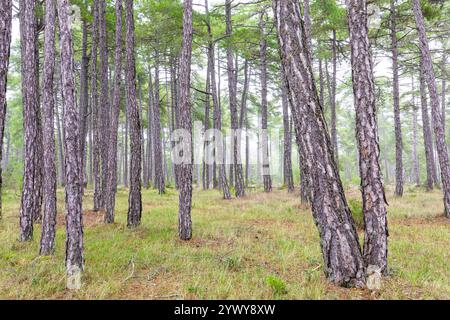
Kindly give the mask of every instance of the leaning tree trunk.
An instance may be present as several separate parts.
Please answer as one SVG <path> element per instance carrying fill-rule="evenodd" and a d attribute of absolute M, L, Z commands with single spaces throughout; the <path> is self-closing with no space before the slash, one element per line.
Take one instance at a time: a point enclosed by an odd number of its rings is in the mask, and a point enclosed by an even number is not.
<path fill-rule="evenodd" d="M 261 34 L 260 39 L 260 71 L 261 93 L 261 112 L 262 146 L 261 152 L 262 152 L 263 177 L 264 191 L 269 193 L 272 189 L 272 181 L 270 173 L 269 152 L 268 130 L 267 125 L 268 120 L 267 103 L 267 70 L 266 53 L 267 49 L 265 29 L 264 13 L 262 11 L 259 18 L 259 26 Z"/>
<path fill-rule="evenodd" d="M 106 193 L 105 202 L 105 214 L 104 219 L 105 223 L 113 223 L 115 216 L 114 210 L 115 208 L 115 198 L 117 187 L 117 155 L 118 133 L 118 129 L 120 110 L 120 96 L 122 64 L 122 59 L 121 55 L 122 51 L 122 0 L 116 0 L 115 9 L 116 14 L 115 57 L 114 84 L 113 101 L 111 113 L 111 121 L 107 136 L 109 141 L 108 146 L 108 172 Z"/>
<path fill-rule="evenodd" d="M 142 211 L 141 188 L 141 136 L 139 112 L 136 99 L 136 74 L 135 69 L 134 42 L 134 29 L 133 6 L 133 0 L 125 0 L 125 26 L 126 64 L 126 95 L 127 99 L 126 107 L 129 119 L 131 135 L 130 144 L 131 157 L 130 162 L 130 186 L 128 202 L 129 204 L 127 226 L 134 227 L 140 224 Z"/>
<path fill-rule="evenodd" d="M 101 135 L 100 128 L 100 114 L 98 102 L 97 75 L 98 38 L 98 27 L 99 23 L 98 10 L 98 2 L 94 2 L 92 10 L 93 12 L 91 53 L 91 106 L 92 118 L 93 144 L 93 165 L 94 187 L 94 196 L 93 207 L 94 211 L 98 211 L 103 205 L 101 182 L 101 166 L 100 168 L 101 160 L 100 156 L 101 144 L 100 139 Z"/>
<path fill-rule="evenodd" d="M 106 15 L 106 5 L 105 0 L 98 0 L 99 26 L 99 40 L 100 62 L 100 106 L 99 123 L 101 138 L 100 150 L 101 166 L 101 179 L 102 207 L 103 209 L 106 196 L 106 192 L 108 172 L 108 139 L 103 138 L 107 134 L 110 123 L 110 112 L 108 74 L 108 53 L 107 38 Z"/>
<path fill-rule="evenodd" d="M 391 44 L 392 63 L 393 75 L 393 94 L 394 116 L 395 138 L 396 160 L 396 181 L 395 196 L 403 196 L 403 166 L 402 151 L 403 147 L 400 114 L 400 106 L 399 83 L 398 50 L 397 46 L 398 46 L 396 22 L 396 6 L 395 4 L 396 0 L 391 0 L 390 7 L 390 22 Z"/>
<path fill-rule="evenodd" d="M 38 154 L 38 127 L 39 107 L 37 100 L 38 93 L 36 75 L 36 40 L 35 0 L 20 0 L 20 20 L 21 60 L 22 88 L 24 131 L 24 168 L 20 215 L 20 241 L 28 241 L 32 239 L 33 231 L 33 218 L 39 209 L 35 191 L 36 178 L 36 166 Z"/>
<path fill-rule="evenodd" d="M 42 111 L 43 119 L 43 149 L 44 153 L 43 162 L 43 213 L 42 230 L 39 253 L 42 255 L 48 255 L 53 253 L 55 244 L 56 222 L 56 214 L 57 210 L 56 203 L 56 167 L 54 123 L 54 89 L 53 85 L 55 62 L 55 18 L 56 14 L 55 1 L 49 0 L 45 4 L 45 27 L 44 50 L 43 90 L 43 107 Z"/>
<path fill-rule="evenodd" d="M 305 31 L 297 0 L 273 0 L 274 12 L 282 62 L 285 73 L 289 96 L 298 140 L 303 147 L 305 162 L 312 185 L 311 200 L 313 216 L 321 238 L 321 245 L 324 262 L 324 270 L 327 277 L 331 282 L 344 286 L 364 287 L 364 265 L 354 222 L 348 206 L 333 154 L 331 142 L 327 130 L 323 113 L 313 79 L 313 73 L 311 65 L 302 63 L 302 61 L 309 61 L 310 57 L 306 45 Z"/>
<path fill-rule="evenodd" d="M 12 18 L 12 0 L 0 0 L 0 5 L 2 8 L 0 11 L 0 162 L 2 162 L 3 141 L 7 104 L 6 94 L 7 86 L 7 78 L 9 63 L 11 38 Z M 2 172 L 0 166 L 0 220 L 2 216 Z"/>
<path fill-rule="evenodd" d="M 178 218 L 179 226 L 179 237 L 182 241 L 191 239 L 192 235 L 191 208 L 192 196 L 192 156 L 191 150 L 192 130 L 190 96 L 190 81 L 193 25 L 192 24 L 192 0 L 184 0 L 184 2 L 182 48 L 180 60 L 180 76 L 179 80 L 180 86 L 180 99 L 179 110 L 180 128 L 185 130 L 182 143 L 183 145 L 183 152 L 191 155 L 187 160 L 179 164 L 179 214 Z"/>
<path fill-rule="evenodd" d="M 236 100 L 236 83 L 235 85 L 237 70 L 233 66 L 233 51 L 230 39 L 227 45 L 227 65 L 228 77 L 229 99 L 230 113 L 231 117 L 232 141 L 232 150 L 234 166 L 233 165 L 235 180 L 235 193 L 236 197 L 243 197 L 245 194 L 240 153 L 240 132 L 242 128 L 238 127 L 237 103 Z M 231 0 L 226 0 L 225 8 L 226 14 L 226 35 L 230 38 L 232 34 L 231 11 Z"/>
<path fill-rule="evenodd" d="M 363 253 L 367 273 L 377 270 L 382 273 L 386 274 L 388 270 L 387 259 L 387 240 L 388 234 L 387 221 L 386 202 L 379 159 L 379 143 L 376 112 L 375 87 L 374 83 L 372 57 L 369 46 L 367 19 L 367 9 L 365 0 L 347 0 L 351 54 L 352 77 L 356 118 L 356 132 L 359 154 L 359 163 L 363 204 L 365 235 Z"/>
<path fill-rule="evenodd" d="M 293 192 L 295 188 L 294 187 L 292 170 L 291 149 L 291 136 L 289 115 L 288 108 L 288 99 L 286 82 L 284 72 L 282 68 L 280 73 L 281 83 L 281 92 L 283 119 L 283 124 L 284 132 L 283 143 L 284 147 L 283 154 L 283 178 L 284 184 L 287 188 L 289 192 Z"/>
<path fill-rule="evenodd" d="M 80 182 L 80 168 L 81 162 L 79 148 L 79 117 L 78 110 L 76 106 L 72 40 L 70 25 L 70 18 L 69 13 L 70 5 L 68 0 L 58 0 L 58 12 L 60 36 L 61 72 L 63 87 L 63 102 L 65 106 L 64 119 L 64 126 L 66 131 L 65 142 L 65 150 L 66 184 L 65 188 L 66 222 L 66 264 L 68 280 L 68 287 L 71 288 L 73 284 L 78 288 L 78 283 L 70 283 L 74 279 L 79 279 L 84 266 L 83 249 L 82 199 L 82 192 Z"/>
<path fill-rule="evenodd" d="M 429 49 L 427 36 L 425 31 L 424 20 L 420 6 L 419 0 L 413 0 L 413 9 L 417 28 L 419 37 L 419 45 L 421 53 L 421 58 L 424 71 L 424 74 L 428 87 L 430 98 L 436 145 L 441 172 L 442 187 L 444 195 L 444 202 L 445 214 L 447 218 L 450 218 L 450 167 L 447 148 L 445 140 L 445 135 L 441 116 L 441 112 L 438 94 L 436 84 L 436 80 Z"/>

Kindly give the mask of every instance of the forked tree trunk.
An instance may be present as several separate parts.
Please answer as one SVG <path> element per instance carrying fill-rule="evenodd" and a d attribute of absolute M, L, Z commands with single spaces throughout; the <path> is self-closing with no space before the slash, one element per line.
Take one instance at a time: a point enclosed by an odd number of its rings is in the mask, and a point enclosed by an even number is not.
<path fill-rule="evenodd" d="M 327 131 L 323 113 L 315 87 L 311 65 L 302 63 L 309 60 L 309 53 L 306 47 L 305 31 L 297 0 L 274 0 L 273 5 L 282 63 L 285 73 L 289 96 L 298 140 L 304 151 L 305 166 L 312 182 L 311 199 L 313 217 L 320 233 L 325 275 L 330 281 L 339 285 L 364 287 L 364 265 L 354 222 L 348 206 L 333 154 L 331 142 Z"/>
<path fill-rule="evenodd" d="M 55 1 L 49 0 L 45 4 L 45 24 L 44 47 L 43 93 L 43 147 L 44 151 L 43 164 L 43 214 L 42 229 L 39 254 L 44 255 L 48 255 L 53 253 L 55 245 L 56 221 L 56 214 L 57 210 L 56 203 L 56 166 L 54 124 L 54 89 L 53 85 L 55 64 L 55 21 L 56 14 Z"/>
<path fill-rule="evenodd" d="M 192 196 L 192 155 L 191 151 L 192 131 L 191 116 L 190 93 L 190 79 L 191 65 L 192 43 L 193 30 L 192 21 L 192 0 L 184 0 L 183 19 L 182 46 L 180 62 L 180 76 L 179 80 L 180 84 L 180 105 L 179 103 L 180 128 L 186 131 L 184 138 L 190 141 L 183 140 L 183 153 L 187 152 L 191 155 L 186 162 L 183 161 L 179 166 L 179 207 L 178 220 L 179 224 L 178 231 L 180 240 L 187 240 L 191 239 L 192 235 L 191 208 Z"/>
<path fill-rule="evenodd" d="M 9 65 L 10 50 L 12 21 L 12 0 L 0 0 L 0 5 L 2 8 L 0 11 L 0 162 L 4 161 L 2 160 L 3 147 L 3 140 L 5 125 L 7 105 L 6 93 L 7 87 L 7 77 Z M 0 168 L 0 220 L 2 217 L 2 172 Z M 3 163 L 8 163 L 5 160 Z"/>
<path fill-rule="evenodd" d="M 377 271 L 386 274 L 388 270 L 387 257 L 388 248 L 387 240 L 388 234 L 387 221 L 386 202 L 379 159 L 379 143 L 375 101 L 375 86 L 374 82 L 372 58 L 369 46 L 367 19 L 367 5 L 365 0 L 346 0 L 349 25 L 353 90 L 356 117 L 356 132 L 359 154 L 359 164 L 363 205 L 365 235 L 364 239 L 363 256 L 367 272 Z"/>
<path fill-rule="evenodd" d="M 391 44 L 393 79 L 393 96 L 394 116 L 395 138 L 396 160 L 396 181 L 395 196 L 403 196 L 403 162 L 402 155 L 403 147 L 400 114 L 400 104 L 399 83 L 398 50 L 397 45 L 398 47 L 396 20 L 397 13 L 396 10 L 396 0 L 391 0 L 390 5 L 390 22 Z"/>
<path fill-rule="evenodd" d="M 442 121 L 440 104 L 437 90 L 435 74 L 433 68 L 431 57 L 429 49 L 427 36 L 425 31 L 424 20 L 420 6 L 419 0 L 413 0 L 413 9 L 417 28 L 419 37 L 419 44 L 424 72 L 424 74 L 428 87 L 430 98 L 434 130 L 437 150 L 440 167 L 442 184 L 442 188 L 444 195 L 444 202 L 445 214 L 447 218 L 450 218 L 450 166 L 448 156 L 448 152 L 445 140 L 445 135 Z"/>
<path fill-rule="evenodd" d="M 79 148 L 79 116 L 76 105 L 72 41 L 69 12 L 70 5 L 68 0 L 58 0 L 58 12 L 60 36 L 61 72 L 63 87 L 63 102 L 65 106 L 64 119 L 64 126 L 66 131 L 65 142 L 65 152 L 66 181 L 65 192 L 66 218 L 66 268 L 68 279 L 68 286 L 70 278 L 79 278 L 84 266 L 83 249 L 82 199 L 82 192 L 80 182 L 80 168 L 81 162 Z M 77 283 L 73 284 L 78 287 Z"/>
<path fill-rule="evenodd" d="M 116 0 L 115 6 L 116 18 L 115 22 L 116 26 L 115 45 L 115 57 L 113 104 L 112 103 L 111 121 L 109 129 L 106 134 L 109 141 L 108 146 L 108 175 L 105 202 L 105 210 L 104 223 L 113 223 L 115 216 L 115 198 L 117 187 L 117 153 L 118 133 L 118 129 L 120 110 L 120 96 L 122 64 L 122 59 L 121 55 L 122 51 L 122 0 Z"/>
<path fill-rule="evenodd" d="M 35 0 L 20 0 L 20 24 L 21 60 L 23 112 L 24 126 L 24 168 L 20 215 L 20 241 L 28 241 L 32 240 L 33 230 L 33 218 L 38 210 L 39 210 L 35 192 L 36 176 L 36 166 L 38 154 L 38 127 L 39 107 L 37 100 L 38 93 L 36 75 L 36 39 Z"/>
<path fill-rule="evenodd" d="M 141 136 L 139 111 L 136 99 L 136 74 L 134 46 L 135 45 L 134 36 L 133 0 L 125 0 L 125 21 L 126 71 L 126 107 L 129 119 L 131 135 L 130 142 L 130 151 L 131 155 L 130 162 L 130 188 L 129 190 L 127 223 L 128 227 L 134 227 L 140 224 L 141 220 L 142 207 L 141 192 Z"/>

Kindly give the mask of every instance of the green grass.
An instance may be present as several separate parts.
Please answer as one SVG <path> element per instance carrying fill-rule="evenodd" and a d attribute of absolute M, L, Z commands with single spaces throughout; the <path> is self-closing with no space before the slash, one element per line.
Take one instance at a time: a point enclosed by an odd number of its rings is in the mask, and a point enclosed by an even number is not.
<path fill-rule="evenodd" d="M 112 225 L 103 225 L 101 213 L 85 212 L 84 225 L 85 269 L 81 291 L 65 290 L 63 192 L 58 192 L 58 223 L 56 254 L 51 257 L 38 257 L 40 225 L 35 226 L 34 240 L 30 243 L 19 243 L 18 238 L 18 221 L 20 193 L 9 191 L 4 193 L 3 219 L 0 223 L 0 298 L 39 299 L 125 299 L 129 298 L 162 299 L 341 299 L 450 299 L 450 272 L 449 268 L 450 222 L 442 216 L 443 208 L 440 191 L 429 193 L 409 188 L 403 198 L 395 198 L 388 191 L 389 239 L 389 264 L 393 271 L 391 276 L 384 280 L 382 290 L 374 295 L 367 290 L 338 288 L 328 283 L 323 274 L 319 238 L 309 210 L 300 206 L 298 195 L 290 195 L 284 190 L 276 190 L 270 194 L 256 191 L 248 194 L 244 199 L 225 201 L 217 191 L 194 191 L 192 215 L 193 223 L 193 239 L 187 243 L 177 240 L 177 192 L 171 189 L 162 197 L 152 190 L 143 190 L 143 206 L 142 225 L 134 230 L 126 229 L 127 191 L 121 188 L 118 193 L 116 223 Z M 86 192 L 84 209 L 92 208 L 92 192 Z M 349 198 L 360 199 L 358 190 L 347 190 Z"/>

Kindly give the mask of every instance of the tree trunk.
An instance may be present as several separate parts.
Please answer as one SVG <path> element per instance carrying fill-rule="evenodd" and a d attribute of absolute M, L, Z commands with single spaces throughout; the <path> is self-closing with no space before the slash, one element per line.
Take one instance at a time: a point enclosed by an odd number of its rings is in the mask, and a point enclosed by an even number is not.
<path fill-rule="evenodd" d="M 374 83 L 372 57 L 369 46 L 367 19 L 367 9 L 365 0 L 346 0 L 349 23 L 352 77 L 356 118 L 356 134 L 358 143 L 360 171 L 365 233 L 363 255 L 367 273 L 376 270 L 384 274 L 388 273 L 387 256 L 387 240 L 388 236 L 386 202 L 379 161 L 379 143 L 376 113 L 375 87 Z"/>
<path fill-rule="evenodd" d="M 239 127 L 244 129 L 244 125 L 246 129 L 245 132 L 246 148 L 245 179 L 245 186 L 248 187 L 249 179 L 249 147 L 248 122 L 247 99 L 250 82 L 250 72 L 248 60 L 244 60 L 244 85 L 242 91 L 241 107 L 239 120 L 240 122 Z"/>
<path fill-rule="evenodd" d="M 178 217 L 179 227 L 179 238 L 182 240 L 189 240 L 192 236 L 191 209 L 192 195 L 192 155 L 191 150 L 192 132 L 190 95 L 190 81 L 193 25 L 192 27 L 192 0 L 184 0 L 183 19 L 182 46 L 180 62 L 180 101 L 179 110 L 180 128 L 186 131 L 182 141 L 183 145 L 183 152 L 189 152 L 191 157 L 185 162 L 183 161 L 179 166 L 179 213 Z"/>
<path fill-rule="evenodd" d="M 80 109 L 80 155 L 82 163 L 81 164 L 81 174 L 80 172 L 82 186 L 87 185 L 87 176 L 85 172 L 86 146 L 87 123 L 88 107 L 88 72 L 89 58 L 87 54 L 87 35 L 88 31 L 87 22 L 83 19 L 82 26 L 82 51 L 80 75 L 80 101 L 79 105 Z"/>
<path fill-rule="evenodd" d="M 165 187 L 163 162 L 163 158 L 161 146 L 161 133 L 160 110 L 160 101 L 159 92 L 160 88 L 159 83 L 159 52 L 156 52 L 155 71 L 155 97 L 153 113 L 154 120 L 153 118 L 154 130 L 153 132 L 154 154 L 155 178 L 154 187 L 158 189 L 159 194 L 165 194 Z"/>
<path fill-rule="evenodd" d="M 232 138 L 232 147 L 234 167 L 235 185 L 235 193 L 236 197 L 243 197 L 245 194 L 242 171 L 242 166 L 240 154 L 240 138 L 241 136 L 240 131 L 243 129 L 238 127 L 238 119 L 236 97 L 236 76 L 237 70 L 233 68 L 233 49 L 230 39 L 227 45 L 227 68 L 228 78 L 229 100 L 231 120 Z M 226 16 L 226 35 L 230 38 L 232 34 L 231 9 L 231 0 L 226 0 L 225 6 Z"/>
<path fill-rule="evenodd" d="M 141 136 L 139 112 L 136 99 L 136 72 L 134 50 L 134 30 L 133 7 L 133 0 L 125 0 L 125 26 L 126 64 L 126 107 L 129 119 L 131 135 L 130 144 L 131 157 L 130 160 L 130 186 L 128 202 L 129 206 L 127 223 L 128 227 L 134 227 L 140 224 L 142 211 L 141 188 Z"/>
<path fill-rule="evenodd" d="M 204 130 L 205 134 L 209 129 L 210 123 L 210 93 L 209 95 L 210 89 L 210 65 L 208 62 L 206 73 L 206 85 L 205 92 L 208 92 L 205 96 L 205 101 L 204 124 Z M 210 160 L 207 152 L 209 143 L 205 138 L 203 147 L 204 153 L 202 172 L 202 185 L 204 190 L 209 188 L 210 183 L 209 168 L 209 162 Z"/>
<path fill-rule="evenodd" d="M 106 5 L 105 0 L 98 0 L 99 9 L 99 36 L 100 66 L 100 113 L 99 117 L 100 137 L 101 178 L 102 207 L 103 209 L 105 205 L 108 170 L 108 139 L 104 139 L 101 137 L 107 136 L 108 128 L 110 124 L 110 113 L 109 94 L 108 61 L 107 31 L 106 22 Z"/>
<path fill-rule="evenodd" d="M 32 240 L 33 230 L 33 218 L 39 210 L 35 190 L 35 186 L 37 183 L 36 168 L 38 153 L 38 132 L 39 128 L 38 123 L 39 112 L 37 82 L 36 78 L 37 74 L 36 69 L 36 35 L 35 4 L 35 0 L 20 0 L 20 20 L 21 60 L 23 109 L 24 129 L 24 168 L 20 215 L 20 241 L 28 241 Z"/>
<path fill-rule="evenodd" d="M 292 168 L 291 151 L 291 139 L 290 124 L 288 108 L 288 98 L 286 81 L 283 69 L 282 68 L 280 73 L 281 83 L 281 92 L 283 119 L 284 136 L 283 141 L 284 148 L 283 157 L 283 181 L 289 192 L 293 192 L 295 190 L 293 180 Z"/>
<path fill-rule="evenodd" d="M 420 85 L 421 107 L 422 117 L 423 131 L 424 145 L 426 162 L 427 176 L 427 189 L 432 190 L 436 180 L 436 171 L 434 157 L 431 128 L 430 123 L 428 110 L 428 106 L 426 94 L 426 86 L 423 67 L 423 63 L 421 61 L 420 74 Z"/>
<path fill-rule="evenodd" d="M 65 188 L 66 220 L 66 267 L 68 279 L 68 287 L 71 288 L 70 280 L 80 278 L 84 263 L 83 252 L 83 235 L 82 212 L 82 192 L 80 182 L 80 168 L 81 162 L 79 148 L 79 139 L 80 135 L 79 126 L 79 116 L 75 98 L 75 90 L 72 43 L 69 12 L 70 6 L 68 0 L 58 0 L 58 12 L 60 36 L 61 74 L 63 86 L 63 102 L 65 106 L 64 121 L 64 126 L 66 131 L 65 144 L 65 160 L 66 184 Z"/>
<path fill-rule="evenodd" d="M 324 270 L 327 277 L 330 281 L 339 285 L 364 287 L 364 266 L 354 222 L 346 200 L 333 154 L 331 142 L 327 131 L 323 113 L 315 87 L 311 65 L 302 63 L 302 61 L 309 61 L 310 57 L 306 45 L 305 31 L 297 0 L 273 0 L 274 12 L 282 62 L 286 77 L 289 97 L 298 140 L 304 149 L 305 165 L 313 182 L 311 196 L 312 210 L 314 219 L 319 231 L 324 262 Z"/>
<path fill-rule="evenodd" d="M 391 44 L 393 79 L 393 93 L 394 115 L 395 137 L 396 159 L 396 181 L 395 196 L 403 196 L 403 164 L 402 153 L 403 147 L 400 114 L 400 97 L 399 93 L 398 56 L 397 42 L 396 14 L 397 16 L 396 7 L 396 0 L 390 0 L 390 22 Z"/>
<path fill-rule="evenodd" d="M 56 203 L 56 178 L 54 120 L 54 90 L 53 86 L 55 62 L 55 22 L 56 10 L 54 1 L 50 0 L 45 2 L 45 28 L 44 51 L 43 96 L 43 148 L 44 152 L 43 163 L 43 214 L 42 229 L 39 254 L 44 255 L 48 255 L 54 253 L 56 226 L 56 214 L 57 210 Z"/>
<path fill-rule="evenodd" d="M 148 102 L 148 110 L 147 115 L 148 123 L 147 134 L 148 138 L 147 143 L 147 152 L 148 176 L 148 180 L 153 182 L 154 176 L 154 166 L 155 168 L 154 159 L 154 148 L 153 150 L 155 144 L 154 139 L 154 127 L 153 118 L 154 120 L 153 112 L 155 103 L 154 102 L 153 85 L 152 81 L 151 70 L 149 66 L 149 72 L 148 97 L 149 95 Z"/>
<path fill-rule="evenodd" d="M 108 175 L 105 202 L 105 210 L 104 223 L 113 223 L 115 216 L 115 198 L 117 187 L 117 155 L 118 133 L 118 129 L 120 110 L 120 96 L 122 64 L 122 10 L 122 0 L 116 0 L 115 7 L 116 18 L 115 23 L 116 27 L 115 28 L 116 32 L 115 39 L 114 86 L 113 101 L 111 113 L 111 122 L 107 133 L 108 141 Z"/>
<path fill-rule="evenodd" d="M 103 207 L 103 196 L 101 186 L 101 144 L 100 140 L 101 136 L 100 119 L 100 112 L 98 103 L 97 74 L 97 63 L 98 47 L 99 31 L 98 33 L 99 25 L 99 9 L 98 2 L 94 2 L 92 10 L 93 12 L 92 33 L 91 56 L 91 109 L 93 120 L 92 119 L 93 142 L 93 164 L 94 186 L 94 204 L 93 209 L 96 211 Z"/>
<path fill-rule="evenodd" d="M 0 162 L 2 161 L 3 145 L 3 138 L 4 134 L 7 104 L 6 92 L 7 90 L 7 77 L 9 64 L 11 37 L 12 19 L 12 0 L 0 0 L 0 6 L 3 8 L 0 12 Z M 2 172 L 0 169 L 0 220 L 2 217 Z"/>
<path fill-rule="evenodd" d="M 272 181 L 270 172 L 269 151 L 269 138 L 267 124 L 268 120 L 267 101 L 267 68 L 266 57 L 267 45 L 265 39 L 265 27 L 264 14 L 262 11 L 259 18 L 259 26 L 261 34 L 260 37 L 260 58 L 260 71 L 261 93 L 261 118 L 262 140 L 262 154 L 263 176 L 264 191 L 268 192 L 272 191 Z"/>
<path fill-rule="evenodd" d="M 432 64 L 431 56 L 429 51 L 427 35 L 426 35 L 423 16 L 420 6 L 419 0 L 413 0 L 413 9 L 417 28 L 419 37 L 419 45 L 421 53 L 421 58 L 424 71 L 424 75 L 427 83 L 430 97 L 431 106 L 435 137 L 438 156 L 441 172 L 442 187 L 444 195 L 444 202 L 445 214 L 447 218 L 450 218 L 450 166 L 448 158 L 448 154 L 441 114 L 442 110 L 440 107 L 439 98 L 436 85 L 436 80 Z"/>
<path fill-rule="evenodd" d="M 333 149 L 335 160 L 339 168 L 339 162 L 337 136 L 336 121 L 337 123 L 336 112 L 336 89 L 337 67 L 337 50 L 336 35 L 336 31 L 337 30 L 333 29 L 332 48 L 332 74 L 330 100 L 330 106 L 331 120 L 330 118 L 331 126 L 331 138 Z"/>
<path fill-rule="evenodd" d="M 419 161 L 417 151 L 417 108 L 415 99 L 415 95 L 414 78 L 412 78 L 413 104 L 413 145 L 412 149 L 413 155 L 412 153 L 413 161 L 413 179 L 416 184 L 416 185 L 420 185 L 420 180 Z"/>

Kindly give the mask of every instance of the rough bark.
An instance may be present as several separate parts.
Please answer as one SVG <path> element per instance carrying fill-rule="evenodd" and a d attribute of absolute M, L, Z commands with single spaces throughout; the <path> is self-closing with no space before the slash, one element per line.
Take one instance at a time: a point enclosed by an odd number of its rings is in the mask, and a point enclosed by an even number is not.
<path fill-rule="evenodd" d="M 283 68 L 285 73 L 292 113 L 296 129 L 297 139 L 304 150 L 305 165 L 308 169 L 312 185 L 311 200 L 313 216 L 320 235 L 325 274 L 331 282 L 344 286 L 364 287 L 364 264 L 353 219 L 347 203 L 333 154 L 331 142 L 327 130 L 322 109 L 314 82 L 311 65 L 304 62 L 309 60 L 309 55 L 302 18 L 299 10 L 298 1 L 294 0 L 273 0 L 274 13 Z"/>
<path fill-rule="evenodd" d="M 65 106 L 64 123 L 66 134 L 64 143 L 66 152 L 65 156 L 66 178 L 65 194 L 66 216 L 66 269 L 68 277 L 77 277 L 83 269 L 84 262 L 83 253 L 83 235 L 82 212 L 82 192 L 80 182 L 80 166 L 81 162 L 79 148 L 79 116 L 75 98 L 75 87 L 73 63 L 73 58 L 72 39 L 70 27 L 70 18 L 69 13 L 70 5 L 68 0 L 58 0 L 58 11 L 60 38 L 61 73 L 63 88 L 63 102 Z"/>
<path fill-rule="evenodd" d="M 44 151 L 43 164 L 43 214 L 42 229 L 39 254 L 44 255 L 48 255 L 53 253 L 55 244 L 56 222 L 56 214 L 57 210 L 56 203 L 56 165 L 54 123 L 54 90 L 53 86 L 55 63 L 55 20 L 56 13 L 55 2 L 52 0 L 45 1 L 45 24 L 44 47 L 43 93 L 43 106 L 42 110 L 43 120 L 43 147 Z"/>
<path fill-rule="evenodd" d="M 364 239 L 363 256 L 367 272 L 374 268 L 382 273 L 388 273 L 387 254 L 388 250 L 387 239 L 388 235 L 386 202 L 379 159 L 379 143 L 375 101 L 375 89 L 373 73 L 373 64 L 369 44 L 367 21 L 367 9 L 365 0 L 346 0 L 349 24 L 353 93 L 356 116 L 356 134 L 358 143 L 360 176 L 363 205 L 365 235 Z"/>
<path fill-rule="evenodd" d="M 155 69 L 155 88 L 155 96 L 153 114 L 153 142 L 155 174 L 154 187 L 158 189 L 159 194 L 165 194 L 165 186 L 163 164 L 163 157 L 161 143 L 161 133 L 160 110 L 160 98 L 159 93 L 160 89 L 159 82 L 159 54 L 160 53 L 156 52 Z"/>
<path fill-rule="evenodd" d="M 424 20 L 420 6 L 419 0 L 413 0 L 413 8 L 419 39 L 419 45 L 421 54 L 421 58 L 424 72 L 424 76 L 428 85 L 432 114 L 433 123 L 436 145 L 440 167 L 442 184 L 442 188 L 444 195 L 444 202 L 445 214 L 447 218 L 450 218 L 450 166 L 448 156 L 448 152 L 445 140 L 445 135 L 442 120 L 442 111 L 440 107 L 439 98 L 437 90 L 435 74 L 433 68 L 432 61 L 428 45 L 428 41 L 425 29 Z"/>
<path fill-rule="evenodd" d="M 99 9 L 98 7 L 99 30 L 100 76 L 100 97 L 99 118 L 100 138 L 99 136 L 100 144 L 101 172 L 101 182 L 102 204 L 101 208 L 104 208 L 104 203 L 106 196 L 106 192 L 108 172 L 108 139 L 104 137 L 110 136 L 107 134 L 110 121 L 110 115 L 109 90 L 108 65 L 107 27 L 106 26 L 106 5 L 105 0 L 98 0 Z"/>
<path fill-rule="evenodd" d="M 432 135 L 429 116 L 427 99 L 426 92 L 426 86 L 423 67 L 423 65 L 421 62 L 420 73 L 420 79 L 419 86 L 421 101 L 421 108 L 422 122 L 425 154 L 427 174 L 427 189 L 432 191 L 433 186 L 436 182 L 436 170 L 434 156 L 432 139 Z"/>
<path fill-rule="evenodd" d="M 227 44 L 227 70 L 228 78 L 229 100 L 230 113 L 231 119 L 232 139 L 233 165 L 234 169 L 235 185 L 234 183 L 236 197 L 243 197 L 245 194 L 240 153 L 240 130 L 243 129 L 239 127 L 238 120 L 236 96 L 236 77 L 237 71 L 234 67 L 233 58 L 233 49 L 230 39 Z M 226 35 L 230 38 L 232 34 L 231 7 L 231 0 L 226 0 L 225 6 L 226 20 Z"/>
<path fill-rule="evenodd" d="M 7 77 L 9 65 L 12 19 L 12 0 L 1 0 L 0 3 L 0 75 L 0 162 L 4 160 L 2 159 L 3 153 L 3 138 L 4 134 L 7 104 L 6 94 L 7 86 Z M 2 172 L 0 169 L 0 220 L 2 216 Z M 5 160 L 3 163 L 7 163 Z"/>
<path fill-rule="evenodd" d="M 190 141 L 183 141 L 184 148 L 183 152 L 187 152 L 187 148 L 191 149 L 192 132 L 190 94 L 190 81 L 193 27 L 192 24 L 192 0 L 184 0 L 183 17 L 182 47 L 180 61 L 180 74 L 179 78 L 180 102 L 179 108 L 180 124 L 180 128 L 186 130 L 190 137 L 183 137 L 188 140 Z M 187 240 L 191 239 L 192 235 L 191 208 L 192 196 L 192 153 L 190 159 L 186 162 L 182 162 L 179 166 L 179 208 L 178 219 L 179 225 L 178 232 L 180 240 Z"/>
<path fill-rule="evenodd" d="M 38 128 L 39 106 L 37 100 L 38 93 L 36 75 L 36 22 L 34 13 L 35 9 L 35 0 L 20 0 L 20 25 L 21 57 L 22 87 L 24 130 L 24 168 L 20 215 L 20 241 L 31 241 L 33 233 L 33 218 L 39 209 L 37 203 L 35 188 L 37 183 L 36 170 L 38 152 L 37 148 L 38 144 Z"/>
<path fill-rule="evenodd" d="M 267 98 L 267 67 L 266 56 L 267 46 L 265 38 L 266 36 L 264 14 L 262 11 L 259 18 L 260 38 L 259 44 L 260 46 L 259 59 L 260 57 L 260 72 L 261 94 L 261 118 L 262 140 L 262 148 L 261 150 L 262 154 L 263 176 L 263 183 L 265 192 L 270 192 L 272 189 L 272 181 L 270 172 L 269 153 L 269 143 L 267 121 L 268 123 Z"/>
<path fill-rule="evenodd" d="M 111 114 L 111 122 L 107 133 L 109 137 L 108 150 L 108 172 L 106 193 L 105 202 L 105 214 L 104 219 L 105 223 L 113 223 L 115 216 L 115 198 L 117 187 L 117 155 L 118 133 L 118 129 L 120 110 L 120 98 L 122 63 L 122 10 L 122 0 L 116 0 L 115 7 L 116 18 L 115 21 L 116 28 L 115 41 L 114 80 L 113 99 Z"/>
<path fill-rule="evenodd" d="M 399 82 L 398 51 L 398 45 L 396 21 L 396 0 L 390 0 L 390 24 L 392 65 L 393 77 L 393 98 L 394 116 L 395 138 L 396 160 L 396 181 L 395 196 L 403 196 L 403 164 L 402 153 L 403 149 L 402 134 L 400 116 L 400 105 Z"/>
<path fill-rule="evenodd" d="M 130 150 L 131 154 L 130 161 L 130 185 L 128 203 L 129 203 L 127 225 L 130 227 L 134 227 L 140 224 L 142 210 L 141 187 L 141 147 L 140 120 L 138 107 L 136 99 L 136 73 L 135 69 L 134 40 L 133 0 L 125 0 L 125 21 L 126 71 L 126 107 L 129 119 L 131 136 L 130 139 Z"/>

